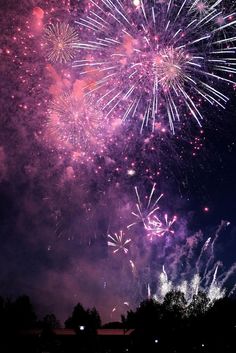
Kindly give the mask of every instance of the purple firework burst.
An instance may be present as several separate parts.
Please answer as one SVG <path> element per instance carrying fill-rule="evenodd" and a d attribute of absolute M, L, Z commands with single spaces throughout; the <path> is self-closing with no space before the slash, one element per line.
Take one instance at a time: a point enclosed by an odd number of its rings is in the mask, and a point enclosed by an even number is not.
<path fill-rule="evenodd" d="M 105 119 L 119 116 L 123 121 L 130 120 L 137 120 L 141 122 L 141 132 L 146 126 L 155 132 L 156 127 L 169 125 L 172 132 L 185 121 L 192 117 L 200 126 L 203 115 L 201 107 L 203 102 L 207 102 L 212 105 L 224 108 L 229 98 L 221 91 L 222 83 L 229 85 L 235 85 L 232 75 L 236 73 L 235 62 L 235 12 L 226 10 L 226 1 L 222 0 L 203 1 L 197 0 L 132 0 L 101 0 L 90 0 L 86 6 L 85 14 L 77 20 L 80 30 L 80 41 L 74 46 L 81 51 L 77 61 L 73 62 L 81 77 L 93 77 L 92 82 L 85 87 L 85 94 L 92 94 L 97 98 L 93 101 L 103 109 Z"/>

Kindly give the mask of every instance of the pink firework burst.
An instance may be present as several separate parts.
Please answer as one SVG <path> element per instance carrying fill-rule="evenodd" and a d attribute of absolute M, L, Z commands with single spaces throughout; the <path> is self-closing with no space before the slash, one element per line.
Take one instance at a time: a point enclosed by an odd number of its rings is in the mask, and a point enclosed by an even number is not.
<path fill-rule="evenodd" d="M 69 148 L 79 153 L 80 157 L 90 158 L 99 152 L 101 154 L 103 153 L 105 146 L 105 139 L 106 133 L 103 117 L 101 112 L 100 112 L 82 96 L 77 95 L 71 91 L 66 91 L 60 95 L 55 97 L 50 104 L 48 111 L 48 120 L 47 124 L 48 130 L 48 134 L 50 137 L 60 149 Z"/>
<path fill-rule="evenodd" d="M 147 232 L 147 234 L 148 238 L 152 241 L 157 237 L 162 237 L 166 235 L 171 234 L 173 235 L 175 233 L 173 229 L 172 228 L 173 224 L 176 222 L 177 218 L 175 215 L 173 218 L 169 218 L 168 214 L 164 214 L 164 219 L 162 222 L 160 219 L 157 215 L 151 216 L 153 217 L 148 218 L 147 223 L 144 224 L 144 227 Z"/>
<path fill-rule="evenodd" d="M 74 28 L 69 25 L 65 23 L 61 23 L 57 23 L 48 25 L 45 30 L 44 37 L 45 42 L 46 56 L 50 62 L 61 63 L 61 64 L 65 63 L 70 62 L 74 59 L 77 51 L 75 47 L 79 40 L 79 37 L 77 32 Z"/>
<path fill-rule="evenodd" d="M 127 254 L 129 250 L 127 246 L 131 241 L 131 240 L 129 237 L 128 240 L 125 236 L 124 232 L 122 230 L 117 234 L 118 233 L 114 233 L 114 235 L 108 235 L 108 246 L 112 247 L 113 248 L 113 252 L 114 254 L 120 251 L 125 252 L 123 253 Z"/>
<path fill-rule="evenodd" d="M 146 224 L 151 217 L 159 210 L 159 203 L 160 199 L 164 196 L 163 195 L 162 193 L 157 199 L 153 200 L 156 188 L 156 183 L 154 183 L 151 191 L 148 197 L 145 198 L 148 200 L 142 201 L 141 200 L 140 195 L 137 187 L 135 187 L 135 191 L 137 200 L 136 206 L 136 210 L 132 212 L 132 215 L 137 219 L 132 224 L 128 225 L 128 229 L 137 224 L 140 223 Z"/>

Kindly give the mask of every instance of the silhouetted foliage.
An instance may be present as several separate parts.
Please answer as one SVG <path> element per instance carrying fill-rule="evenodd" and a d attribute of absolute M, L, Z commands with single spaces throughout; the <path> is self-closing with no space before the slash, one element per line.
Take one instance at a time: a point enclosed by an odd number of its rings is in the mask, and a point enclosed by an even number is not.
<path fill-rule="evenodd" d="M 80 347 L 80 352 L 87 352 L 91 353 L 96 351 L 96 329 L 101 326 L 101 320 L 99 314 L 95 308 L 85 310 L 83 306 L 79 302 L 74 308 L 71 316 L 65 322 L 65 327 L 74 329 L 77 334 L 78 339 L 78 343 Z"/>
<path fill-rule="evenodd" d="M 35 327 L 37 320 L 36 313 L 35 315 L 34 309 L 29 297 L 27 296 L 20 296 L 13 304 L 13 318 L 15 327 L 20 328 L 18 327 L 23 328 L 25 329 Z"/>
<path fill-rule="evenodd" d="M 42 319 L 43 320 L 39 322 L 37 326 L 40 328 L 47 329 L 54 329 L 62 327 L 60 325 L 59 319 L 58 321 L 56 317 L 54 314 L 48 314 Z"/>
<path fill-rule="evenodd" d="M 2 298 L 0 301 L 0 305 L 1 325 L 5 331 L 14 330 L 24 329 L 28 329 L 36 327 L 37 319 L 33 306 L 28 296 L 20 296 L 14 301 L 8 299 L 4 301 Z"/>
<path fill-rule="evenodd" d="M 124 352 L 128 351 L 132 353 L 142 352 L 175 353 L 236 353 L 236 300 L 225 298 L 211 303 L 205 293 L 200 292 L 194 295 L 190 304 L 186 302 L 184 294 L 179 291 L 172 291 L 167 293 L 162 304 L 150 299 L 142 302 L 137 309 L 128 311 L 126 315 L 122 316 L 122 322 L 113 322 L 105 324 L 103 328 L 115 330 L 124 328 L 122 336 L 113 338 L 103 336 L 98 338 L 95 330 L 101 326 L 100 316 L 96 309 L 86 309 L 79 303 L 75 306 L 71 315 L 65 322 L 65 327 L 74 330 L 76 334 L 69 337 L 60 337 L 54 329 L 59 328 L 59 323 L 54 314 L 47 314 L 37 325 L 41 330 L 39 335 L 21 339 L 21 349 L 26 353 L 37 353 L 41 352 L 60 353 L 84 352 L 85 353 Z M 0 320 L 1 330 L 0 351 L 8 353 L 18 350 L 18 341 L 12 340 L 9 335 L 16 337 L 18 330 L 32 329 L 36 326 L 36 316 L 29 298 L 23 295 L 14 301 L 4 299 L 0 297 Z M 129 329 L 135 329 L 130 337 L 125 335 Z M 6 348 L 8 344 L 10 348 Z"/>
<path fill-rule="evenodd" d="M 72 316 L 68 318 L 65 322 L 65 326 L 66 328 L 70 328 L 77 329 L 82 326 L 86 327 L 90 327 L 91 329 L 95 329 L 100 327 L 101 325 L 101 320 L 99 314 L 95 308 L 85 310 L 82 305 L 79 302 L 74 308 L 72 314 Z"/>
<path fill-rule="evenodd" d="M 149 329 L 151 326 L 152 328 L 155 323 L 155 326 L 162 317 L 162 310 L 161 304 L 153 300 L 145 300 L 147 301 L 143 301 L 137 309 L 135 313 L 132 311 L 127 312 L 127 317 L 125 321 L 125 325 L 128 326 L 137 328 L 141 328 L 145 327 Z"/>
<path fill-rule="evenodd" d="M 5 314 L 4 309 L 4 300 L 1 296 L 0 299 L 0 329 L 1 329 L 4 327 L 4 323 L 5 319 L 4 318 Z"/>
<path fill-rule="evenodd" d="M 60 353 L 61 351 L 61 344 L 57 337 L 53 331 L 53 329 L 48 326 L 48 327 L 45 326 L 42 331 L 41 335 L 40 336 L 39 347 L 41 352 Z"/>
<path fill-rule="evenodd" d="M 205 293 L 200 292 L 194 296 L 189 306 L 185 299 L 184 294 L 178 291 L 172 291 L 166 294 L 163 303 L 159 303 L 152 300 L 147 300 L 141 303 L 139 307 L 134 311 L 129 311 L 125 317 L 122 317 L 125 327 L 136 328 L 134 342 L 134 344 L 132 352 L 141 351 L 167 353 L 171 352 L 182 353 L 198 353 L 202 352 L 221 353 L 232 353 L 236 352 L 236 301 L 225 298 L 217 301 L 211 304 Z"/>

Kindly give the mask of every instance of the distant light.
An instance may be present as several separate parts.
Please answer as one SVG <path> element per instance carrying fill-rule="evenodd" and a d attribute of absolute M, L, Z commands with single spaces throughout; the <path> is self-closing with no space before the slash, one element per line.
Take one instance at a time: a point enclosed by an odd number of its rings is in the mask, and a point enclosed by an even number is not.
<path fill-rule="evenodd" d="M 205 347 L 205 344 L 202 344 L 202 347 Z"/>
<path fill-rule="evenodd" d="M 85 326 L 79 326 L 80 331 L 84 331 L 85 330 Z"/>
<path fill-rule="evenodd" d="M 135 6 L 140 6 L 140 0 L 133 0 L 134 7 Z"/>
<path fill-rule="evenodd" d="M 156 340 L 153 342 L 158 343 L 158 339 L 154 339 Z"/>
<path fill-rule="evenodd" d="M 209 208 L 208 207 L 204 207 L 204 212 L 209 212 Z"/>
<path fill-rule="evenodd" d="M 128 175 L 130 176 L 134 176 L 136 174 L 135 170 L 131 169 L 130 168 L 127 172 Z"/>

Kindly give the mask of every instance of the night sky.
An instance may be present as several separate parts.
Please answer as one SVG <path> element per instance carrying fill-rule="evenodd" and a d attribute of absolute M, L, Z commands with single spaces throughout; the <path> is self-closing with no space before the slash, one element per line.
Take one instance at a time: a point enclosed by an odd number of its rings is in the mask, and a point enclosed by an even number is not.
<path fill-rule="evenodd" d="M 92 102 L 86 102 L 90 107 L 75 106 L 82 116 L 88 116 L 90 127 L 95 130 L 81 141 L 79 127 L 73 140 L 67 138 L 70 107 L 66 107 L 66 119 L 58 129 L 54 119 L 58 111 L 51 113 L 63 91 L 81 95 L 81 82 L 78 68 L 72 64 L 77 57 L 62 63 L 49 59 L 45 42 L 45 28 L 54 23 L 64 22 L 77 29 L 74 21 L 85 14 L 89 1 L 78 1 L 0 0 L 1 42 L 0 49 L 1 88 L 0 103 L 0 238 L 0 295 L 13 298 L 24 293 L 31 297 L 39 315 L 53 311 L 62 322 L 69 316 L 74 305 L 79 301 L 86 307 L 96 306 L 104 321 L 119 319 L 120 314 L 147 297 L 145 290 L 149 284 L 152 292 L 156 292 L 155 283 L 164 266 L 171 280 L 183 279 L 190 280 L 193 273 L 192 267 L 207 239 L 213 236 L 222 220 L 230 222 L 223 230 L 215 245 L 213 268 L 216 261 L 220 261 L 219 275 L 230 269 L 236 258 L 236 130 L 235 117 L 236 101 L 234 87 L 223 82 L 220 90 L 230 98 L 225 111 L 202 101 L 201 107 L 204 117 L 201 128 L 194 120 L 184 119 L 185 112 L 174 136 L 168 128 L 168 122 L 162 130 L 158 125 L 153 133 L 147 129 L 140 134 L 140 124 L 121 124 L 119 115 L 104 126 L 103 115 L 98 113 Z M 163 193 L 160 203 L 160 215 L 168 214 L 170 218 L 177 217 L 172 231 L 151 242 L 146 237 L 145 230 L 140 223 L 127 230 L 128 225 L 135 221 L 133 214 L 137 200 L 135 192 L 136 186 L 141 198 L 147 198 L 156 183 L 154 199 Z M 127 254 L 121 250 L 114 254 L 108 245 L 108 234 L 119 233 L 121 229 L 130 240 Z M 232 275 L 224 285 L 228 294 L 234 285 L 236 276 Z M 188 253 L 184 259 L 185 241 L 192 248 L 193 254 Z M 202 230 L 198 245 L 191 241 L 197 232 Z M 131 274 L 130 259 L 135 263 L 136 269 Z M 61 138 L 61 129 L 66 131 Z M 175 268 L 170 263 L 177 264 Z"/>

